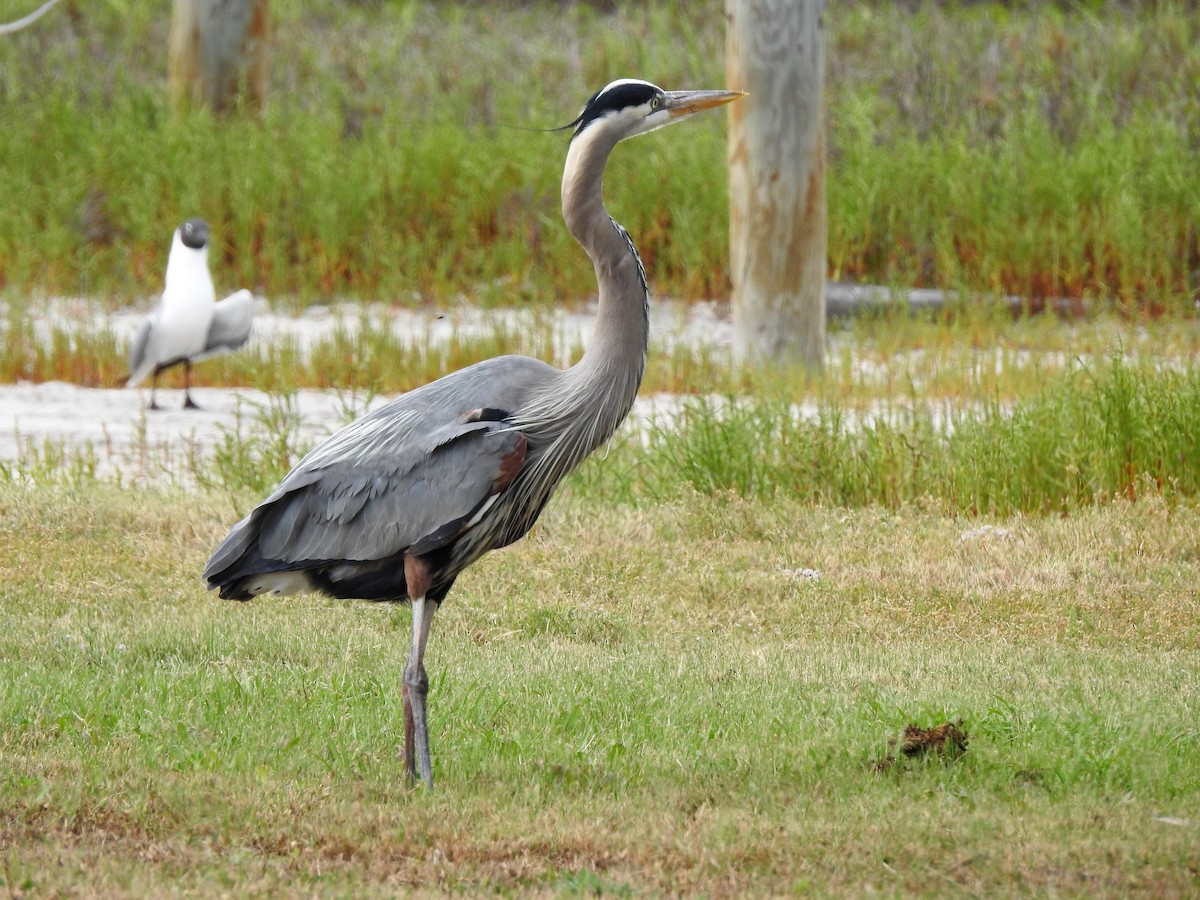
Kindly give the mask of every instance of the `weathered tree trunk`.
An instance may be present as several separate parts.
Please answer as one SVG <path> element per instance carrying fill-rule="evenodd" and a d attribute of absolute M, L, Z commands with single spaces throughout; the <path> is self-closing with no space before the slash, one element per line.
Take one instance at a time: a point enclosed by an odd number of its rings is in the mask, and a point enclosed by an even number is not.
<path fill-rule="evenodd" d="M 823 0 L 727 0 L 727 83 L 730 88 L 746 90 L 750 96 L 730 108 L 729 163 L 730 167 L 732 307 L 736 356 L 746 363 L 801 364 L 817 372 L 823 365 L 825 326 L 824 298 L 826 258 L 825 142 L 823 110 Z"/>
<path fill-rule="evenodd" d="M 220 114 L 236 105 L 239 89 L 243 90 L 246 105 L 253 110 L 260 110 L 265 96 L 267 72 L 268 0 L 174 0 L 170 35 L 168 84 L 173 105 L 177 110 L 192 105 L 205 105 Z"/>

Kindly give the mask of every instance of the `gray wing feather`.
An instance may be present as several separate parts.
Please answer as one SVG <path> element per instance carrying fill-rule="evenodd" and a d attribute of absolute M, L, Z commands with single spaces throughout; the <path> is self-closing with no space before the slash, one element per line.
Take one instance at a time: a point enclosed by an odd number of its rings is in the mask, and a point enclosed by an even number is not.
<path fill-rule="evenodd" d="M 128 360 L 130 375 L 126 383 L 129 386 L 135 386 L 147 377 L 153 370 L 156 362 L 149 350 L 156 317 L 153 313 L 143 319 L 130 345 Z"/>
<path fill-rule="evenodd" d="M 204 350 L 192 359 L 196 362 L 239 349 L 247 342 L 251 334 L 254 306 L 254 298 L 250 291 L 243 289 L 216 303 L 212 322 L 209 329 Z"/>
<path fill-rule="evenodd" d="M 456 523 L 464 523 L 493 493 L 506 457 L 517 451 L 523 437 L 502 423 L 485 422 L 438 430 L 423 459 L 377 460 L 368 476 L 360 463 L 352 467 L 334 466 L 296 479 L 284 495 L 261 506 L 258 545 L 262 556 L 288 563 L 327 560 L 373 560 L 392 556 L 424 540 L 423 553 L 436 548 L 437 540 L 430 547 L 428 539 Z M 443 544 L 457 532 L 446 533 Z"/>
<path fill-rule="evenodd" d="M 562 373 L 543 362 L 524 357 L 498 357 L 463 369 L 409 392 L 342 429 L 307 454 L 269 497 L 233 528 L 206 565 L 205 577 L 211 579 L 244 564 L 257 571 L 296 567 L 305 561 L 386 559 L 415 545 L 432 549 L 438 540 L 448 542 L 492 494 L 500 467 L 518 460 L 512 454 L 525 447 L 525 437 L 502 421 L 470 421 L 469 412 L 482 408 L 520 410 L 530 392 L 540 389 Z"/>

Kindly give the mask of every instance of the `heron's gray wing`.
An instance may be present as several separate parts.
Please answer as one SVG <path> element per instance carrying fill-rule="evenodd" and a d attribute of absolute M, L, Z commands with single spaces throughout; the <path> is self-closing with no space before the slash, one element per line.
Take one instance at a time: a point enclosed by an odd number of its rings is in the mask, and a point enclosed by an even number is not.
<path fill-rule="evenodd" d="M 341 429 L 306 455 L 271 495 L 235 526 L 205 567 L 205 579 L 214 585 L 236 579 L 240 574 L 305 568 L 305 561 L 328 562 L 340 559 L 383 559 L 417 546 L 424 553 L 472 526 L 474 516 L 516 476 L 525 462 L 528 440 L 505 420 L 507 411 L 522 408 L 530 391 L 542 389 L 562 373 L 538 359 L 508 356 L 477 363 L 407 393 Z"/>
<path fill-rule="evenodd" d="M 151 343 L 155 324 L 157 320 L 156 310 L 145 317 L 139 326 L 130 345 L 128 360 L 130 375 L 126 382 L 126 386 L 135 386 L 147 377 L 155 369 L 156 361 L 151 350 Z"/>
<path fill-rule="evenodd" d="M 201 353 L 194 357 L 192 361 L 198 361 L 235 350 L 244 345 L 250 337 L 255 299 L 249 290 L 243 289 L 215 303 L 213 319 L 208 332 L 204 349 Z"/>
<path fill-rule="evenodd" d="M 509 484 L 524 462 L 527 445 L 525 437 L 501 421 L 461 421 L 431 431 L 418 442 L 409 441 L 396 453 L 363 452 L 339 462 L 299 468 L 245 522 L 257 536 L 257 553 L 264 559 L 288 565 L 309 562 L 383 559 L 405 551 L 424 554 L 446 544 L 472 526 L 478 513 Z M 208 567 L 210 571 L 220 571 L 219 550 Z"/>

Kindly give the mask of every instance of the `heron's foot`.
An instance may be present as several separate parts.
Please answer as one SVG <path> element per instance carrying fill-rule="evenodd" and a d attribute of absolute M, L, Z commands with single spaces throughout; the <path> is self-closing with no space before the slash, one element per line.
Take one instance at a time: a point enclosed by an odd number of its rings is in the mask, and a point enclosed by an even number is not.
<path fill-rule="evenodd" d="M 184 409 L 193 409 L 198 410 L 202 408 L 199 405 L 195 403 L 189 392 L 185 392 L 185 400 L 183 406 Z"/>
<path fill-rule="evenodd" d="M 148 410 L 159 411 L 163 408 L 152 398 L 146 408 Z"/>

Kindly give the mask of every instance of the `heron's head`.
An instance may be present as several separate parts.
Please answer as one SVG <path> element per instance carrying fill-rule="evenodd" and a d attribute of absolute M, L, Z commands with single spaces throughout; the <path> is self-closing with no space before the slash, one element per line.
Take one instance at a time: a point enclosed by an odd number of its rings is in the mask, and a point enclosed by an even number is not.
<path fill-rule="evenodd" d="M 681 120 L 697 112 L 725 104 L 745 96 L 745 92 L 720 90 L 666 91 L 649 82 L 632 79 L 621 79 L 612 82 L 594 94 L 587 102 L 576 120 L 563 127 L 574 128 L 573 139 L 597 129 L 607 133 L 614 142 L 645 133 Z"/>
<path fill-rule="evenodd" d="M 179 238 L 183 245 L 191 249 L 200 250 L 207 246 L 210 236 L 209 226 L 205 220 L 198 218 L 192 218 L 185 221 L 178 229 Z"/>

